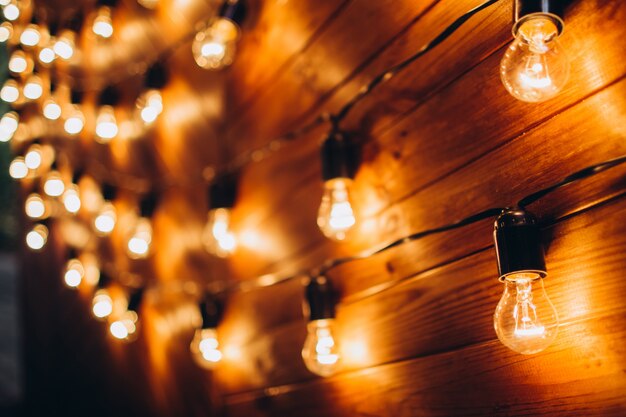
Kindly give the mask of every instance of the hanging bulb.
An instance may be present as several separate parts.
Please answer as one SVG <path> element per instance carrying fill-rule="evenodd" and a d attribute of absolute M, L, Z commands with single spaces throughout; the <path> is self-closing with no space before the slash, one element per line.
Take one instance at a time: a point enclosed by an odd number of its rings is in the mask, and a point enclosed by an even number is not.
<path fill-rule="evenodd" d="M 504 345 L 521 354 L 534 354 L 546 349 L 554 340 L 558 331 L 558 315 L 543 287 L 543 280 L 547 275 L 543 251 L 541 244 L 539 228 L 533 215 L 521 209 L 505 209 L 496 221 L 494 234 L 500 279 L 505 285 L 504 293 L 496 309 L 494 316 L 494 327 L 498 337 Z"/>
<path fill-rule="evenodd" d="M 41 38 L 40 29 L 37 24 L 30 24 L 25 28 L 20 37 L 20 43 L 27 47 L 33 47 L 39 44 Z"/>
<path fill-rule="evenodd" d="M 49 97 L 44 103 L 43 108 L 43 114 L 46 119 L 53 121 L 59 119 L 62 113 L 62 110 L 60 106 L 53 97 Z"/>
<path fill-rule="evenodd" d="M 138 108 L 141 118 L 146 125 L 152 124 L 163 111 L 163 106 L 161 94 L 159 90 L 148 90 L 137 99 L 136 106 Z"/>
<path fill-rule="evenodd" d="M 102 38 L 110 38 L 112 35 L 114 30 L 113 28 L 111 16 L 111 10 L 108 6 L 103 6 L 98 9 L 97 14 L 93 21 L 92 30 L 94 34 Z"/>
<path fill-rule="evenodd" d="M 47 65 L 53 62 L 56 58 L 56 54 L 53 48 L 57 41 L 53 38 L 51 38 L 48 45 L 40 49 L 38 56 L 39 61 L 43 64 Z"/>
<path fill-rule="evenodd" d="M 217 70 L 232 64 L 236 51 L 236 42 L 239 36 L 239 30 L 237 25 L 229 19 L 223 18 L 218 18 L 213 24 L 203 31 L 196 34 L 192 47 L 192 51 L 196 62 L 200 68 Z"/>
<path fill-rule="evenodd" d="M 2 43 L 6 42 L 12 37 L 13 33 L 13 25 L 9 22 L 3 22 L 0 26 L 0 43 Z"/>
<path fill-rule="evenodd" d="M 12 178 L 17 179 L 22 179 L 27 176 L 29 171 L 27 166 L 23 157 L 17 156 L 10 164 L 9 169 L 9 173 Z"/>
<path fill-rule="evenodd" d="M 109 293 L 108 288 L 111 280 L 107 274 L 101 273 L 97 284 L 97 288 L 92 301 L 92 314 L 98 319 L 103 319 L 109 316 L 113 311 L 113 301 Z"/>
<path fill-rule="evenodd" d="M 76 184 L 72 184 L 67 187 L 62 196 L 63 205 L 67 212 L 71 214 L 76 214 L 80 210 L 81 206 L 80 192 L 78 187 Z"/>
<path fill-rule="evenodd" d="M 44 193 L 51 197 L 58 197 L 62 195 L 65 189 L 65 185 L 63 180 L 60 174 L 57 170 L 53 168 L 46 176 L 44 183 Z"/>
<path fill-rule="evenodd" d="M 8 79 L 5 83 L 0 91 L 0 98 L 4 101 L 8 103 L 15 103 L 19 99 L 20 95 L 20 89 L 18 83 L 12 79 Z"/>
<path fill-rule="evenodd" d="M 8 66 L 10 71 L 14 73 L 19 74 L 26 72 L 29 68 L 29 62 L 24 52 L 20 50 L 15 50 L 11 55 Z"/>
<path fill-rule="evenodd" d="M 148 9 L 155 9 L 159 2 L 159 0 L 137 0 L 138 4 L 139 4 L 145 8 Z"/>
<path fill-rule="evenodd" d="M 43 158 L 42 157 L 42 150 L 40 144 L 34 143 L 36 144 L 31 145 L 28 150 L 24 157 L 25 163 L 27 167 L 31 170 L 37 170 L 41 166 Z"/>
<path fill-rule="evenodd" d="M 66 285 L 70 288 L 74 288 L 78 287 L 81 283 L 85 275 L 85 269 L 81 261 L 74 255 L 67 263 L 65 268 L 64 277 L 64 281 Z"/>
<path fill-rule="evenodd" d="M 26 243 L 29 248 L 35 251 L 41 250 L 47 242 L 48 234 L 48 228 L 42 224 L 38 224 L 33 227 L 33 229 L 27 233 L 26 238 Z"/>
<path fill-rule="evenodd" d="M 515 4 L 516 22 L 513 28 L 514 41 L 507 50 L 501 62 L 500 69 L 502 82 L 511 95 L 522 101 L 531 102 L 540 102 L 548 100 L 558 94 L 566 84 L 569 77 L 570 67 L 569 60 L 558 41 L 563 29 L 564 24 L 561 18 L 556 14 L 554 1 L 537 2 L 533 3 L 523 1 Z"/>
<path fill-rule="evenodd" d="M 76 105 L 72 105 L 65 120 L 64 125 L 64 129 L 67 133 L 71 135 L 75 135 L 79 133 L 83 130 L 85 121 L 82 111 Z"/>
<path fill-rule="evenodd" d="M 113 107 L 109 105 L 105 105 L 100 107 L 96 123 L 96 134 L 99 139 L 99 142 L 104 143 L 108 142 L 115 137 L 118 133 L 118 127 L 115 116 Z"/>
<path fill-rule="evenodd" d="M 197 365 L 206 369 L 214 369 L 217 364 L 219 363 L 223 356 L 219 348 L 219 344 L 217 336 L 217 332 L 215 328 L 202 328 L 196 330 L 190 348 L 193 358 Z"/>
<path fill-rule="evenodd" d="M 46 213 L 46 205 L 44 201 L 39 194 L 33 193 L 26 198 L 25 204 L 25 212 L 27 216 L 33 219 L 38 219 L 43 218 Z"/>
<path fill-rule="evenodd" d="M 28 99 L 33 100 L 37 100 L 42 96 L 43 92 L 43 86 L 42 81 L 40 77 L 36 75 L 31 75 L 27 80 L 23 92 L 24 96 Z"/>
<path fill-rule="evenodd" d="M 107 235 L 111 233 L 115 226 L 117 220 L 115 208 L 111 202 L 107 202 L 103 204 L 94 221 L 94 226 L 100 235 Z"/>
<path fill-rule="evenodd" d="M 0 142 L 5 142 L 9 141 L 17 130 L 19 125 L 19 115 L 15 112 L 9 112 L 4 114 L 0 120 Z"/>
<path fill-rule="evenodd" d="M 130 296 L 127 309 L 122 315 L 112 322 L 109 328 L 112 335 L 117 339 L 125 341 L 131 341 L 136 339 L 138 327 L 138 311 L 143 295 L 143 291 L 141 288 Z"/>
<path fill-rule="evenodd" d="M 236 239 L 234 233 L 231 232 L 229 227 L 230 221 L 230 209 L 226 208 L 218 208 L 209 211 L 208 221 L 203 234 L 203 239 L 206 249 L 212 254 L 219 257 L 226 257 L 234 252 L 236 248 Z"/>
<path fill-rule="evenodd" d="M 152 238 L 152 229 L 150 219 L 143 217 L 138 219 L 136 226 L 135 226 L 127 243 L 127 254 L 133 259 L 141 259 L 145 258 L 149 255 Z"/>
<path fill-rule="evenodd" d="M 61 34 L 56 40 L 53 46 L 53 50 L 55 54 L 64 60 L 70 60 L 74 54 L 75 44 L 75 38 L 76 34 L 70 30 L 64 30 Z"/>
<path fill-rule="evenodd" d="M 13 0 L 5 6 L 3 8 L 3 13 L 5 18 L 9 21 L 14 21 L 18 19 L 20 15 L 20 10 L 18 6 L 16 1 Z"/>

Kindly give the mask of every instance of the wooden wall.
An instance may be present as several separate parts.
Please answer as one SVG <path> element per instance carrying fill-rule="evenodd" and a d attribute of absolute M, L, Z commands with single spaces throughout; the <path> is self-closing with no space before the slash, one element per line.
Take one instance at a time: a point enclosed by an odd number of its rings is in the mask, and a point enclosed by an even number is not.
<path fill-rule="evenodd" d="M 88 318 L 88 292 L 68 293 L 52 273 L 63 255 L 51 248 L 35 262 L 25 256 L 27 394 L 72 416 L 96 408 L 92 415 L 201 416 L 207 415 L 246 416 L 626 416 L 626 257 L 626 168 L 618 168 L 566 188 L 529 207 L 541 218 L 549 271 L 547 291 L 559 312 L 561 327 L 555 344 L 540 354 L 525 357 L 509 350 L 497 341 L 491 317 L 503 289 L 497 279 L 491 220 L 421 240 L 368 260 L 335 269 L 330 277 L 342 293 L 337 316 L 343 360 L 339 374 L 321 380 L 307 371 L 299 355 L 306 333 L 301 311 L 302 285 L 298 280 L 232 295 L 219 333 L 226 358 L 212 374 L 195 368 L 188 354 L 194 312 L 193 301 L 176 289 L 176 283 L 251 279 L 265 273 L 293 271 L 317 265 L 328 257 L 344 255 L 495 206 L 505 206 L 587 165 L 626 154 L 626 2 L 605 0 L 572 1 L 568 9 L 562 43 L 572 62 L 570 83 L 557 98 L 540 104 L 522 103 L 509 96 L 499 80 L 499 62 L 510 39 L 512 2 L 503 0 L 474 17 L 446 42 L 397 76 L 356 107 L 344 126 L 364 143 L 364 160 L 356 178 L 354 194 L 360 227 L 347 243 L 329 243 L 314 223 L 321 195 L 318 147 L 324 128 L 283 147 L 269 158 L 244 168 L 233 224 L 241 243 L 235 256 L 219 263 L 203 252 L 198 234 L 207 216 L 202 187 L 169 187 L 156 214 L 157 250 L 149 268 L 162 291 L 150 293 L 142 310 L 143 336 L 129 347 L 107 339 L 103 326 Z M 266 1 L 256 4 L 245 28 L 237 61 L 223 76 L 226 118 L 218 136 L 227 155 L 235 156 L 315 117 L 321 111 L 335 111 L 375 74 L 408 56 L 479 0 L 328 0 Z M 154 140 L 165 174 L 175 181 L 202 170 L 215 156 L 201 153 L 214 145 L 183 147 L 163 131 Z M 197 136 L 185 143 L 200 143 L 201 131 Z"/>

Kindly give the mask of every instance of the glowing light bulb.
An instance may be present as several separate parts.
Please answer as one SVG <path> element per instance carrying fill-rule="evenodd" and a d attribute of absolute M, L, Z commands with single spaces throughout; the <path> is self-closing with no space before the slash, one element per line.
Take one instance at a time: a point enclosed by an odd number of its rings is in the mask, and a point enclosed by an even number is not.
<path fill-rule="evenodd" d="M 55 170 L 48 172 L 44 184 L 44 190 L 45 194 L 51 197 L 58 197 L 62 195 L 65 189 L 65 185 L 59 172 Z"/>
<path fill-rule="evenodd" d="M 18 19 L 20 15 L 20 10 L 15 1 L 12 1 L 3 8 L 4 17 L 8 20 L 10 21 L 14 21 Z"/>
<path fill-rule="evenodd" d="M 35 144 L 30 146 L 27 152 L 24 157 L 26 165 L 29 169 L 34 170 L 38 169 L 42 163 L 42 158 L 41 145 Z"/>
<path fill-rule="evenodd" d="M 71 214 L 75 214 L 80 210 L 81 206 L 81 202 L 79 190 L 77 184 L 71 184 L 64 192 L 62 198 L 63 204 L 67 212 Z"/>
<path fill-rule="evenodd" d="M 55 54 L 64 60 L 70 60 L 74 54 L 75 42 L 74 43 L 75 33 L 69 30 L 65 30 L 59 37 L 56 41 L 53 46 L 53 50 Z"/>
<path fill-rule="evenodd" d="M 494 326 L 499 339 L 504 345 L 521 354 L 534 354 L 547 348 L 554 340 L 558 331 L 558 315 L 547 295 L 543 285 L 543 279 L 536 273 L 522 272 L 509 275 L 504 278 L 505 289 L 494 315 Z"/>
<path fill-rule="evenodd" d="M 136 312 L 132 310 L 128 310 L 120 317 L 116 320 L 112 322 L 109 329 L 112 336 L 119 340 L 130 341 L 134 339 L 136 335 L 137 329 L 138 316 Z"/>
<path fill-rule="evenodd" d="M 108 142 L 115 137 L 118 133 L 118 127 L 115 116 L 113 107 L 106 105 L 100 108 L 96 123 L 96 134 L 102 144 Z"/>
<path fill-rule="evenodd" d="M 23 51 L 17 50 L 12 53 L 10 58 L 8 66 L 10 71 L 14 73 L 19 74 L 25 72 L 28 68 L 28 63 L 27 58 Z"/>
<path fill-rule="evenodd" d="M 4 114 L 0 120 L 0 142 L 6 142 L 11 140 L 19 125 L 19 117 L 17 113 L 13 112 L 9 112 Z"/>
<path fill-rule="evenodd" d="M 115 207 L 109 202 L 106 202 L 101 208 L 94 221 L 94 226 L 97 232 L 101 235 L 107 235 L 111 233 L 115 226 L 117 220 Z"/>
<path fill-rule="evenodd" d="M 95 294 L 92 303 L 92 311 L 95 317 L 101 319 L 108 317 L 113 311 L 113 302 L 111 297 L 106 289 L 99 289 Z"/>
<path fill-rule="evenodd" d="M 75 288 L 80 285 L 85 275 L 85 269 L 81 261 L 75 258 L 67 262 L 64 274 L 64 281 L 67 286 L 71 288 Z"/>
<path fill-rule="evenodd" d="M 47 46 L 43 48 L 39 51 L 39 53 L 38 58 L 40 62 L 44 64 L 48 64 L 52 63 L 55 59 L 56 58 L 56 54 L 53 49 L 53 47 Z M 55 45 L 53 44 L 57 42 L 53 40 L 52 39 L 50 45 Z"/>
<path fill-rule="evenodd" d="M 331 375 L 336 371 L 339 360 L 339 350 L 333 334 L 334 319 L 312 320 L 307 325 L 308 334 L 302 352 L 302 357 L 307 368 L 312 372 L 318 375 L 326 377 Z"/>
<path fill-rule="evenodd" d="M 4 101 L 8 103 L 13 103 L 18 100 L 20 95 L 20 91 L 18 83 L 12 79 L 8 79 L 5 83 L 0 91 L 0 98 Z"/>
<path fill-rule="evenodd" d="M 97 14 L 93 22 L 92 29 L 93 33 L 100 37 L 105 38 L 110 38 L 112 35 L 114 30 L 112 25 L 111 12 L 111 8 L 104 6 L 98 9 Z"/>
<path fill-rule="evenodd" d="M 46 100 L 43 106 L 43 114 L 46 119 L 53 121 L 59 119 L 62 113 L 62 110 L 60 106 L 53 98 L 48 98 L 50 99 Z"/>
<path fill-rule="evenodd" d="M 538 14 L 523 22 L 517 30 L 516 39 L 507 50 L 500 64 L 500 70 L 502 82 L 511 95 L 522 101 L 531 102 L 540 102 L 550 99 L 559 93 L 565 85 L 569 77 L 570 67 L 569 61 L 558 41 L 559 30 L 555 22 L 557 16 Z"/>
<path fill-rule="evenodd" d="M 41 218 L 45 215 L 46 211 L 46 206 L 44 201 L 39 194 L 33 193 L 26 198 L 25 204 L 25 212 L 28 217 L 35 219 Z"/>
<path fill-rule="evenodd" d="M 42 81 L 40 77 L 36 75 L 31 75 L 26 82 L 23 93 L 25 97 L 31 100 L 37 100 L 42 96 L 43 92 L 43 86 Z"/>
<path fill-rule="evenodd" d="M 352 180 L 345 178 L 335 178 L 325 182 L 324 187 L 324 193 L 318 213 L 317 224 L 325 236 L 334 240 L 344 240 L 347 232 L 354 226 L 356 222 L 350 200 L 349 188 Z"/>
<path fill-rule="evenodd" d="M 237 245 L 235 236 L 230 229 L 230 209 L 224 208 L 218 208 L 210 211 L 208 221 L 203 234 L 203 241 L 208 252 L 219 257 L 225 257 L 231 254 L 235 251 Z"/>
<path fill-rule="evenodd" d="M 219 344 L 216 329 L 214 328 L 204 328 L 196 330 L 192 341 L 190 347 L 194 361 L 201 367 L 208 369 L 214 369 L 217 364 L 219 363 L 223 356 L 219 348 Z"/>
<path fill-rule="evenodd" d="M 22 179 L 27 176 L 29 171 L 27 166 L 23 157 L 16 157 L 11 163 L 9 167 L 9 174 L 12 178 L 17 179 Z"/>
<path fill-rule="evenodd" d="M 3 22 L 0 26 L 0 43 L 4 43 L 10 39 L 13 33 L 13 27 L 11 23 L 9 22 Z"/>
<path fill-rule="evenodd" d="M 137 0 L 138 4 L 139 4 L 145 8 L 149 9 L 153 9 L 158 5 L 159 1 L 160 0 Z"/>
<path fill-rule="evenodd" d="M 47 227 L 41 224 L 38 224 L 33 227 L 33 229 L 27 233 L 26 238 L 26 243 L 29 248 L 35 251 L 41 250 L 45 245 L 47 241 L 48 235 L 48 231 Z"/>
<path fill-rule="evenodd" d="M 163 106 L 162 99 L 160 91 L 156 90 L 148 90 L 140 96 L 137 100 L 136 105 L 139 110 L 141 119 L 143 120 L 145 124 L 152 124 L 163 111 Z"/>
<path fill-rule="evenodd" d="M 149 254 L 152 238 L 152 229 L 150 219 L 142 217 L 138 221 L 127 243 L 127 252 L 130 258 L 137 259 L 146 258 Z"/>
<path fill-rule="evenodd" d="M 20 37 L 20 42 L 23 46 L 32 47 L 38 45 L 41 39 L 41 35 L 39 30 L 39 26 L 35 24 L 30 24 L 25 28 Z"/>
<path fill-rule="evenodd" d="M 236 50 L 236 42 L 239 36 L 239 30 L 237 25 L 229 19 L 224 18 L 220 18 L 204 31 L 197 33 L 192 46 L 192 51 L 196 62 L 201 68 L 208 69 L 219 69 L 229 65 L 233 62 Z"/>
<path fill-rule="evenodd" d="M 79 133 L 83 130 L 85 121 L 83 114 L 77 106 L 73 105 L 64 123 L 64 129 L 67 133 L 71 135 L 75 135 Z"/>

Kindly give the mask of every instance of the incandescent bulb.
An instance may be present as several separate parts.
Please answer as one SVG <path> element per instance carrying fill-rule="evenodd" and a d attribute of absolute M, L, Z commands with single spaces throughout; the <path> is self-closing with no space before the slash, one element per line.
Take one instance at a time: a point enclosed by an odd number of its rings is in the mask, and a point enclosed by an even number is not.
<path fill-rule="evenodd" d="M 101 319 L 108 317 L 112 313 L 113 309 L 113 302 L 111 297 L 106 289 L 99 289 L 95 294 L 92 303 L 92 311 L 95 317 Z"/>
<path fill-rule="evenodd" d="M 237 25 L 232 21 L 226 18 L 219 18 L 213 24 L 203 31 L 196 34 L 192 47 L 192 51 L 197 64 L 202 68 L 209 69 L 219 69 L 229 65 L 233 62 L 236 50 L 236 42 L 239 36 L 239 30 Z"/>
<path fill-rule="evenodd" d="M 0 43 L 2 43 L 8 41 L 11 37 L 13 33 L 13 27 L 11 23 L 9 22 L 3 22 L 0 26 Z"/>
<path fill-rule="evenodd" d="M 326 237 L 335 240 L 342 240 L 346 238 L 346 233 L 354 226 L 356 222 L 350 200 L 349 188 L 352 180 L 347 178 L 335 178 L 325 182 L 324 187 L 324 193 L 318 213 L 317 224 Z"/>
<path fill-rule="evenodd" d="M 59 172 L 55 170 L 48 172 L 44 184 L 44 191 L 48 196 L 53 197 L 58 197 L 62 195 L 65 189 L 65 185 Z"/>
<path fill-rule="evenodd" d="M 17 74 L 22 73 L 26 71 L 28 67 L 28 62 L 26 56 L 23 51 L 17 50 L 11 55 L 8 66 L 10 71 Z"/>
<path fill-rule="evenodd" d="M 56 41 L 53 46 L 53 50 L 55 54 L 64 60 L 68 60 L 73 57 L 74 52 L 75 42 L 74 43 L 75 34 L 74 32 L 66 29 Z"/>
<path fill-rule="evenodd" d="M 25 204 L 25 212 L 28 217 L 35 219 L 41 218 L 45 215 L 46 211 L 46 206 L 44 201 L 39 194 L 33 193 L 26 198 Z"/>
<path fill-rule="evenodd" d="M 20 10 L 16 3 L 17 2 L 12 1 L 12 2 L 3 7 L 3 13 L 5 18 L 10 21 L 14 21 L 18 19 L 20 15 Z"/>
<path fill-rule="evenodd" d="M 152 229 L 150 219 L 144 217 L 140 217 L 127 243 L 127 253 L 131 258 L 136 259 L 146 258 L 149 254 L 152 238 Z"/>
<path fill-rule="evenodd" d="M 71 288 L 75 288 L 79 286 L 84 278 L 85 273 L 85 269 L 82 263 L 78 259 L 74 258 L 67 262 L 64 274 L 64 281 L 67 286 Z"/>
<path fill-rule="evenodd" d="M 508 275 L 504 279 L 505 288 L 504 293 L 496 309 L 494 316 L 494 326 L 498 337 L 504 345 L 521 354 L 534 354 L 547 348 L 554 340 L 558 331 L 558 315 L 547 295 L 543 285 L 543 280 L 539 274 L 532 272 L 522 272 Z"/>
<path fill-rule="evenodd" d="M 43 92 L 43 86 L 42 81 L 40 77 L 36 75 L 31 75 L 26 82 L 24 88 L 23 93 L 25 97 L 31 100 L 37 100 L 42 96 Z"/>
<path fill-rule="evenodd" d="M 93 33 L 100 37 L 105 38 L 110 38 L 112 35 L 114 30 L 113 29 L 111 15 L 111 8 L 104 6 L 98 9 L 97 14 L 93 22 L 92 29 Z"/>
<path fill-rule="evenodd" d="M 160 0 L 137 0 L 138 3 L 145 8 L 149 9 L 153 9 L 158 5 L 159 1 Z"/>
<path fill-rule="evenodd" d="M 64 123 L 64 129 L 67 133 L 71 135 L 75 135 L 81 132 L 83 128 L 85 123 L 83 114 L 80 110 L 77 105 L 72 105 L 71 109 Z"/>
<path fill-rule="evenodd" d="M 79 190 L 77 184 L 71 184 L 64 192 L 62 198 L 63 204 L 67 212 L 71 214 L 75 214 L 80 210 L 81 206 L 81 202 Z"/>
<path fill-rule="evenodd" d="M 39 26 L 35 24 L 30 24 L 25 28 L 20 37 L 20 43 L 25 46 L 30 47 L 36 46 L 41 40 L 41 35 L 39 30 Z"/>
<path fill-rule="evenodd" d="M 163 109 L 162 97 L 160 91 L 156 90 L 148 90 L 140 96 L 137 100 L 136 105 L 140 113 L 141 118 L 145 124 L 150 124 L 154 122 L 161 113 Z"/>
<path fill-rule="evenodd" d="M 106 105 L 100 108 L 96 123 L 96 134 L 102 144 L 108 142 L 115 137 L 118 133 L 118 128 L 115 116 L 113 107 Z"/>
<path fill-rule="evenodd" d="M 40 250 L 44 247 L 47 241 L 48 235 L 48 231 L 47 227 L 41 224 L 38 224 L 33 227 L 33 229 L 27 233 L 26 238 L 26 243 L 29 248 L 36 251 Z"/>
<path fill-rule="evenodd" d="M 339 350 L 333 334 L 334 320 L 332 319 L 311 320 L 307 325 L 308 334 L 302 352 L 302 357 L 307 368 L 312 372 L 318 375 L 326 377 L 332 375 L 336 370 L 339 360 Z"/>
<path fill-rule="evenodd" d="M 48 98 L 50 99 L 46 100 L 43 106 L 43 114 L 46 119 L 54 121 L 60 118 L 62 111 L 60 105 L 52 98 Z"/>
<path fill-rule="evenodd" d="M 19 86 L 15 80 L 9 78 L 5 83 L 0 91 L 0 98 L 4 101 L 8 103 L 12 103 L 16 102 L 19 98 L 20 94 Z"/>
<path fill-rule="evenodd" d="M 109 328 L 111 333 L 113 337 L 120 340 L 129 341 L 134 340 L 136 335 L 137 329 L 138 316 L 136 312 L 132 310 L 128 310 L 120 317 L 112 322 Z"/>
<path fill-rule="evenodd" d="M 101 235 L 107 235 L 111 233 L 115 226 L 117 218 L 115 208 L 112 203 L 106 201 L 102 206 L 97 215 L 94 221 L 94 226 L 97 232 Z"/>
<path fill-rule="evenodd" d="M 21 179 L 25 178 L 28 174 L 28 168 L 23 157 L 17 157 L 10 163 L 9 170 L 9 174 L 12 178 L 17 179 Z"/>
<path fill-rule="evenodd" d="M 25 163 L 28 168 L 32 170 L 36 170 L 41 166 L 42 162 L 42 157 L 41 146 L 37 144 L 32 144 L 29 148 L 27 152 L 24 157 Z"/>
<path fill-rule="evenodd" d="M 52 63 L 55 59 L 56 58 L 56 54 L 53 49 L 53 47 L 47 46 L 43 48 L 39 51 L 39 53 L 38 58 L 40 62 L 44 64 L 48 64 Z M 51 41 L 50 45 L 54 45 L 55 41 Z"/>
<path fill-rule="evenodd" d="M 570 66 L 568 58 L 557 40 L 560 34 L 554 17 L 539 14 L 522 22 L 516 30 L 516 38 L 506 51 L 500 65 L 501 78 L 504 85 L 511 95 L 522 101 L 529 102 L 540 102 L 550 99 L 559 93 L 567 82 L 569 76 Z"/>
<path fill-rule="evenodd" d="M 13 136 L 17 129 L 19 125 L 19 117 L 17 113 L 13 112 L 9 112 L 4 114 L 0 120 L 0 142 L 8 142 Z"/>
<path fill-rule="evenodd" d="M 202 328 L 196 330 L 192 341 L 190 347 L 194 361 L 201 367 L 208 369 L 213 369 L 222 358 L 222 354 L 219 348 L 219 343 L 217 337 L 217 333 L 215 328 Z"/>
<path fill-rule="evenodd" d="M 203 241 L 208 252 L 219 257 L 225 257 L 233 253 L 236 248 L 236 241 L 234 233 L 230 229 L 230 209 L 226 208 L 218 208 L 209 211 L 208 221 L 203 234 Z"/>

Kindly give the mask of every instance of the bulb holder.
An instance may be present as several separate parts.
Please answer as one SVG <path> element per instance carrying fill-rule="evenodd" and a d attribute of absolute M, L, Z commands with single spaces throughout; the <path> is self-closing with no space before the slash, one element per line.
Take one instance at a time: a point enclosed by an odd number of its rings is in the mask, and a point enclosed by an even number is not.
<path fill-rule="evenodd" d="M 76 249 L 72 247 L 67 249 L 67 258 L 68 260 L 77 258 L 78 257 L 78 253 Z"/>
<path fill-rule="evenodd" d="M 101 187 L 101 191 L 103 199 L 107 201 L 112 201 L 116 198 L 117 189 L 113 186 L 112 185 L 107 183 L 103 183 Z"/>
<path fill-rule="evenodd" d="M 84 173 L 82 169 L 77 169 L 79 170 L 74 171 L 72 175 L 72 183 L 74 184 L 78 184 Z"/>
<path fill-rule="evenodd" d="M 98 282 L 96 286 L 98 289 L 102 289 L 106 288 L 112 283 L 112 279 L 111 278 L 106 272 L 102 271 L 100 271 L 100 276 Z"/>
<path fill-rule="evenodd" d="M 543 279 L 547 274 L 543 246 L 541 242 L 540 231 L 536 218 L 531 213 L 519 208 L 508 208 L 503 210 L 495 222 L 494 229 L 494 237 L 500 281 L 504 280 L 510 274 L 526 272 L 533 272 L 539 274 Z"/>
<path fill-rule="evenodd" d="M 144 288 L 139 288 L 130 294 L 128 303 L 127 308 L 128 311 L 133 311 L 138 312 L 138 310 L 141 304 L 145 292 Z"/>
<path fill-rule="evenodd" d="M 152 192 L 146 195 L 141 199 L 140 204 L 140 216 L 147 218 L 151 218 L 158 204 L 158 197 L 156 193 Z"/>
<path fill-rule="evenodd" d="M 80 105 L 82 103 L 84 95 L 82 91 L 79 91 L 75 89 L 74 88 L 71 92 L 71 104 L 78 105 Z"/>
<path fill-rule="evenodd" d="M 67 29 L 68 29 L 78 34 L 80 33 L 84 22 L 84 17 L 83 12 L 79 11 L 70 18 L 67 24 Z"/>
<path fill-rule="evenodd" d="M 119 92 L 115 87 L 111 86 L 107 86 L 104 90 L 102 90 L 99 96 L 99 104 L 102 105 L 115 106 L 119 101 Z"/>
<path fill-rule="evenodd" d="M 165 66 L 161 62 L 157 62 L 148 69 L 146 74 L 144 84 L 147 89 L 161 89 L 167 84 L 169 77 L 168 71 Z"/>
<path fill-rule="evenodd" d="M 238 190 L 238 176 L 233 174 L 234 175 L 225 175 L 218 178 L 209 186 L 208 195 L 209 208 L 212 210 L 222 208 L 233 208 L 236 202 Z"/>
<path fill-rule="evenodd" d="M 223 316 L 224 308 L 224 303 L 220 300 L 208 294 L 204 298 L 199 304 L 199 309 L 201 314 L 202 322 L 202 329 L 217 328 Z"/>
<path fill-rule="evenodd" d="M 514 0 L 514 24 L 512 30 L 515 37 L 517 36 L 519 29 L 523 23 L 539 15 L 550 18 L 553 21 L 557 28 L 559 36 L 562 32 L 564 27 L 564 23 L 563 19 L 566 0 Z"/>
<path fill-rule="evenodd" d="M 245 5 L 243 0 L 226 0 L 222 5 L 218 14 L 219 17 L 228 19 L 235 23 L 239 26 L 241 26 L 246 15 L 246 10 Z"/>
<path fill-rule="evenodd" d="M 347 136 L 341 132 L 331 132 L 324 140 L 321 147 L 322 177 L 325 182 L 337 178 L 348 178 L 353 179 L 359 166 L 360 151 L 358 146 Z"/>
<path fill-rule="evenodd" d="M 303 312 L 305 317 L 310 321 L 336 318 L 335 317 L 336 294 L 331 283 L 327 278 L 322 276 L 311 279 L 305 289 L 305 301 L 303 304 Z"/>

